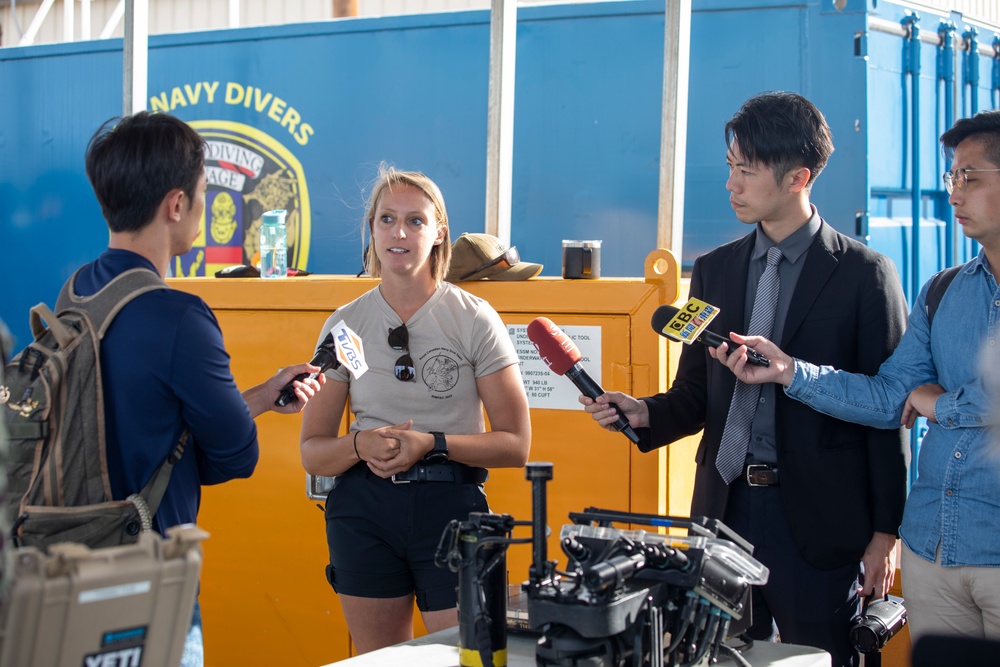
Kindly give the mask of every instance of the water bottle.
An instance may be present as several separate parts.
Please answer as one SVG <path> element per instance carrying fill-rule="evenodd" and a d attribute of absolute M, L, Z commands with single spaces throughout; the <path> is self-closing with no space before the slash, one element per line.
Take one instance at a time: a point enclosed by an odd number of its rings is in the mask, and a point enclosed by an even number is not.
<path fill-rule="evenodd" d="M 285 222 L 286 210 L 273 210 L 263 213 L 260 231 L 260 270 L 262 278 L 285 278 L 287 274 L 287 239 Z"/>

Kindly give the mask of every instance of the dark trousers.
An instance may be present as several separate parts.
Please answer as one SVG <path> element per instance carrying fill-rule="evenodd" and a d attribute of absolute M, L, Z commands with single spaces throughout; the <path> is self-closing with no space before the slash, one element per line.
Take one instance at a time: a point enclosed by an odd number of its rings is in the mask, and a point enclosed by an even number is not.
<path fill-rule="evenodd" d="M 854 620 L 860 615 L 861 599 L 857 591 L 861 576 L 861 562 L 831 570 L 818 569 L 803 560 L 791 533 L 786 517 L 779 487 L 749 487 L 744 479 L 738 479 L 731 486 L 724 522 L 755 546 L 754 557 L 770 569 L 768 584 L 754 588 L 752 602 L 753 624 L 748 634 L 756 640 L 772 640 L 774 624 L 782 642 L 818 647 L 831 653 L 833 667 L 859 665 L 859 659 L 850 642 L 849 630 Z"/>

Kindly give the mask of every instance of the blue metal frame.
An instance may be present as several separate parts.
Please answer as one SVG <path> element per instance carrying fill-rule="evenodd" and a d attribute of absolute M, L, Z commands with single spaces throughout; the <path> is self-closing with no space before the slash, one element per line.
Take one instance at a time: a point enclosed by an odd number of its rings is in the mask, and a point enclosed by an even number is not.
<path fill-rule="evenodd" d="M 992 65 L 992 84 L 990 93 L 990 97 L 993 108 L 1000 108 L 1000 35 L 995 35 L 992 43 L 994 54 Z"/>
<path fill-rule="evenodd" d="M 954 42 L 956 34 L 955 22 L 942 20 L 938 32 L 941 42 L 938 52 L 938 76 L 940 84 L 937 89 L 939 97 L 943 99 L 943 122 L 937 126 L 942 132 L 954 124 L 954 103 L 955 63 Z M 951 266 L 955 261 L 954 235 L 955 231 L 953 212 L 946 193 L 943 191 L 935 198 L 936 202 L 935 209 L 936 217 L 945 222 L 945 263 Z M 942 173 L 951 170 L 951 160 L 943 152 L 939 152 L 943 159 L 942 169 L 938 170 Z M 940 105 L 935 106 L 940 109 Z"/>
<path fill-rule="evenodd" d="M 920 244 L 922 209 L 921 174 L 921 135 L 920 63 L 921 53 L 919 15 L 914 12 L 900 21 L 907 31 L 904 71 L 908 75 L 910 84 L 910 95 L 909 99 L 911 128 L 911 217 L 912 221 L 911 234 L 911 256 L 910 289 L 909 300 L 912 307 L 921 285 L 920 265 L 921 261 Z"/>

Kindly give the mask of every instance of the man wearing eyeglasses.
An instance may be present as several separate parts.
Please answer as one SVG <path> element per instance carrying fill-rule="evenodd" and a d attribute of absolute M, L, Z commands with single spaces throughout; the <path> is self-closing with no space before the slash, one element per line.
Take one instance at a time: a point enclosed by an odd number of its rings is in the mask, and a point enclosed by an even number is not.
<path fill-rule="evenodd" d="M 959 121 L 940 137 L 946 153 L 953 155 L 953 170 L 943 176 L 949 199 L 964 234 L 982 245 L 979 255 L 958 269 L 930 319 L 928 312 L 928 294 L 935 277 L 925 284 L 910 315 L 908 327 L 898 347 L 873 377 L 794 360 L 765 338 L 734 336 L 738 348 L 726 359 L 724 346 L 713 354 L 746 383 L 778 382 L 786 387 L 785 393 L 817 410 L 844 419 L 876 427 L 912 426 L 919 415 L 927 418 L 930 427 L 919 449 L 918 476 L 908 496 L 901 527 L 903 586 L 912 639 L 931 634 L 1000 639 L 1000 531 L 996 530 L 1000 509 L 1000 456 L 990 445 L 989 426 L 996 423 L 995 373 L 1000 361 L 997 352 L 1000 293 L 995 266 L 1000 266 L 1000 111 L 987 111 Z M 772 360 L 768 368 L 746 365 L 746 344 Z"/>

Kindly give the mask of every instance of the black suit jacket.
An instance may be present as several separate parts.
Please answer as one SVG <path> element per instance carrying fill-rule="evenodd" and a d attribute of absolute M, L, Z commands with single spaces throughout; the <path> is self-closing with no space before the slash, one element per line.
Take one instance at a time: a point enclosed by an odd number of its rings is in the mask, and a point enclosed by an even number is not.
<path fill-rule="evenodd" d="M 776 393 L 776 442 L 781 492 L 790 526 L 802 556 L 816 567 L 828 569 L 859 561 L 874 531 L 897 534 L 905 501 L 908 453 L 902 429 L 882 430 L 849 423 L 821 414 L 786 396 L 780 387 Z M 824 223 L 809 249 L 789 307 L 784 328 L 774 339 L 788 355 L 818 364 L 873 375 L 896 346 L 905 328 L 906 305 L 898 275 L 892 261 Z M 649 407 L 650 429 L 643 429 L 640 449 L 648 451 L 704 429 L 698 452 L 692 515 L 722 519 L 730 490 L 714 467 L 736 379 L 728 369 L 708 355 L 707 348 L 697 345 L 683 347 L 676 377 L 667 393 L 644 399 Z M 744 297 L 755 232 L 701 256 L 694 264 L 690 294 L 722 308 L 709 328 L 722 335 L 744 331 Z"/>

